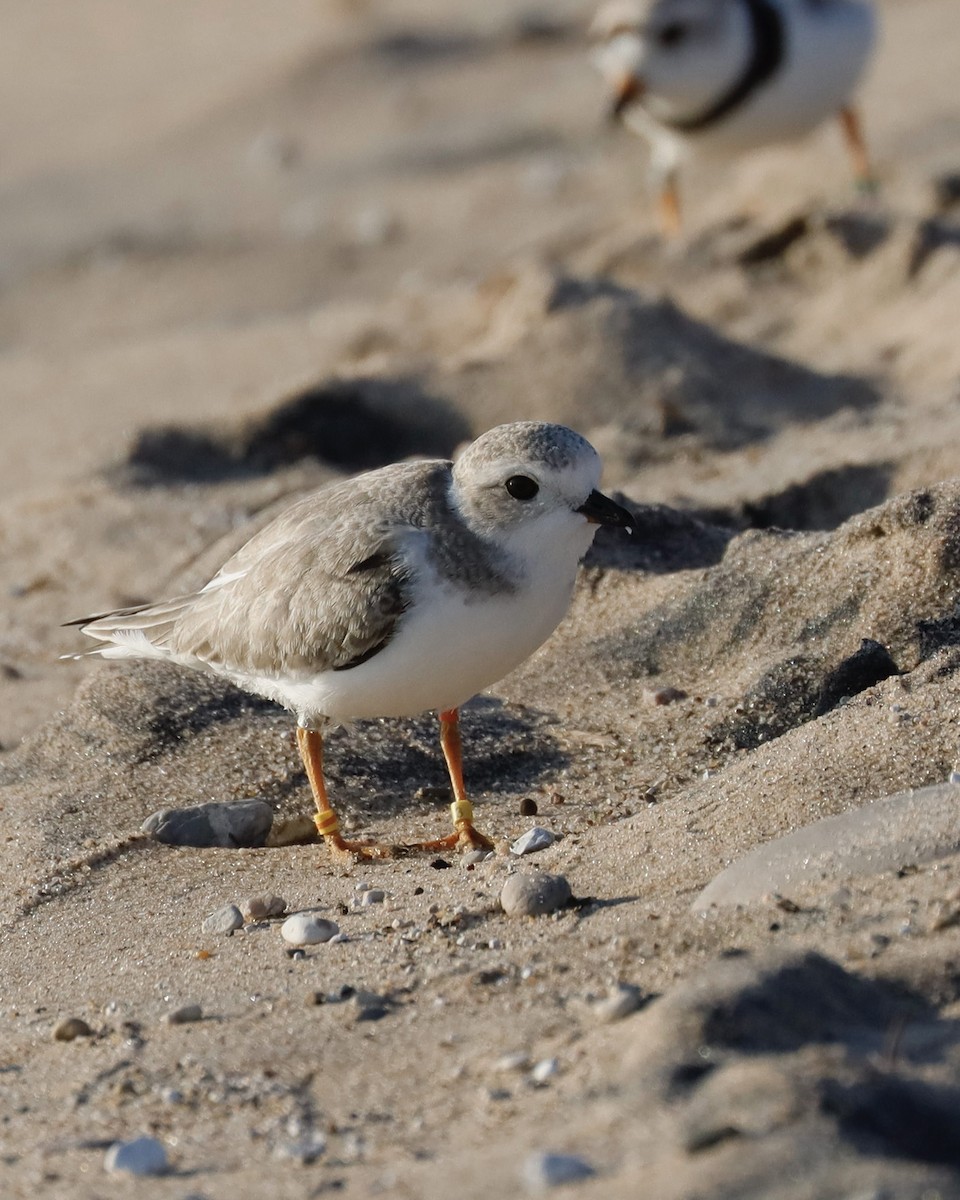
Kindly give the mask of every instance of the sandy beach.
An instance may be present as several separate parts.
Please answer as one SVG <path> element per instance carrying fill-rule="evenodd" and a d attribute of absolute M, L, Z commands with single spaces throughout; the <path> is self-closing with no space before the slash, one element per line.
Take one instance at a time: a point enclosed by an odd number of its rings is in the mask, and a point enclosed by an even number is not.
<path fill-rule="evenodd" d="M 163 1146 L 168 1169 L 141 1186 L 159 1200 L 567 1195 L 659 1200 L 923 1200 L 960 1198 L 960 574 L 960 125 L 956 81 L 960 12 L 953 0 L 877 0 L 884 33 L 861 95 L 879 190 L 857 195 L 837 130 L 685 173 L 686 229 L 673 244 L 658 236 L 641 143 L 604 121 L 604 87 L 589 58 L 590 7 L 334 0 L 2 3 L 0 62 L 0 906 L 0 1195 L 101 1200 L 140 1185 L 105 1165 L 111 1146 L 143 1136 Z M 306 490 L 403 457 L 447 456 L 495 423 L 532 418 L 571 424 L 603 454 L 603 488 L 637 515 L 632 537 L 601 530 L 581 570 L 569 617 L 535 656 L 463 711 L 467 787 L 498 852 L 482 861 L 429 855 L 354 866 L 334 862 L 308 832 L 311 802 L 288 713 L 213 679 L 163 664 L 61 659 L 86 649 L 69 620 L 198 588 L 251 533 Z M 444 834 L 450 799 L 433 716 L 337 728 L 328 738 L 329 787 L 348 830 L 394 842 Z M 247 846 L 170 845 L 141 829 L 155 812 L 253 801 L 269 829 Z M 564 876 L 572 899 L 546 916 L 508 916 L 499 897 L 516 874 Z M 294 911 L 336 922 L 342 937 L 294 951 L 279 930 Z M 508 848 L 534 825 L 554 835 L 546 849 L 520 857 Z M 203 923 L 230 904 L 248 913 L 229 935 Z M 272 917 L 249 901 L 282 897 Z"/>

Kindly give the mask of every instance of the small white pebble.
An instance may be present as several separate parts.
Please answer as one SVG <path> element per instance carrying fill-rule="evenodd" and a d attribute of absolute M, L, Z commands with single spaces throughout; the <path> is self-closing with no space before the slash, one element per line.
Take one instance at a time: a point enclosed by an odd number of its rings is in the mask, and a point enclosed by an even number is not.
<path fill-rule="evenodd" d="M 544 1085 L 547 1081 L 557 1074 L 559 1067 L 558 1060 L 554 1057 L 541 1060 L 534 1065 L 530 1073 L 530 1078 L 536 1085 L 540 1086 Z"/>
<path fill-rule="evenodd" d="M 360 902 L 362 906 L 367 906 L 381 904 L 386 900 L 386 892 L 378 888 L 369 888 L 362 893 Z"/>
<path fill-rule="evenodd" d="M 339 926 L 334 922 L 306 912 L 297 912 L 285 920 L 280 929 L 281 936 L 289 944 L 295 946 L 312 945 L 330 941 L 340 933 Z"/>
<path fill-rule="evenodd" d="M 142 1136 L 129 1141 L 114 1143 L 107 1152 L 104 1165 L 106 1170 L 111 1173 L 126 1173 L 137 1176 L 152 1176 L 166 1174 L 168 1167 L 166 1152 L 162 1144 L 153 1137 Z"/>
<path fill-rule="evenodd" d="M 949 773 L 948 782 L 951 784 L 960 784 L 960 770 L 954 770 Z"/>

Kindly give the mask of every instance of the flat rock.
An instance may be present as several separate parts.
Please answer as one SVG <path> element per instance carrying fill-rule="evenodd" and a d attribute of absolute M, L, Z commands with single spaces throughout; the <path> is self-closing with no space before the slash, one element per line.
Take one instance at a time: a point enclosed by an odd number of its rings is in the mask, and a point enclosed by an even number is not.
<path fill-rule="evenodd" d="M 143 822 L 142 829 L 159 841 L 171 845 L 201 847 L 247 848 L 264 846 L 269 835 L 273 817 L 273 809 L 265 801 L 245 800 L 233 802 L 219 803 L 214 802 L 181 809 L 166 809 L 153 813 Z"/>
<path fill-rule="evenodd" d="M 514 841 L 510 847 L 511 853 L 518 856 L 532 854 L 549 847 L 555 842 L 556 838 L 551 831 L 539 826 L 534 826 Z"/>
<path fill-rule="evenodd" d="M 690 908 L 697 913 L 718 906 L 756 903 L 771 893 L 787 894 L 798 886 L 884 872 L 946 856 L 960 849 L 960 821 L 957 817 L 960 791 L 955 784 L 941 784 L 887 797 L 850 812 L 822 820 L 760 846 L 728 866 L 699 893 Z"/>

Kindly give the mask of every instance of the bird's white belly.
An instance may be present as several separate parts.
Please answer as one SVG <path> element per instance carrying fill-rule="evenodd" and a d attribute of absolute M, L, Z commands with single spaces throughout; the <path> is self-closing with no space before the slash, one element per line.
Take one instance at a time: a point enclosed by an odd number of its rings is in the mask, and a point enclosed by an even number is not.
<path fill-rule="evenodd" d="M 420 595 L 401 620 L 399 628 L 387 646 L 367 662 L 348 670 L 330 671 L 309 678 L 244 680 L 245 686 L 270 696 L 297 713 L 302 725 L 320 724 L 324 718 L 335 721 L 391 716 L 405 716 L 457 707 L 513 670 L 548 638 L 568 608 L 573 580 L 568 577 L 547 587 L 525 588 L 517 593 L 466 599 L 462 590 L 445 587 L 431 589 L 428 596 Z"/>

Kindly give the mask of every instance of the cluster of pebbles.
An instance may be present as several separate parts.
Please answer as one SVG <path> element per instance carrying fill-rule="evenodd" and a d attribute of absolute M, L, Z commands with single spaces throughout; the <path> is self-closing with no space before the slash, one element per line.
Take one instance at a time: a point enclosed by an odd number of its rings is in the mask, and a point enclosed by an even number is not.
<path fill-rule="evenodd" d="M 294 950 L 325 943 L 335 943 L 348 940 L 336 921 L 321 916 L 314 910 L 291 911 L 285 898 L 272 894 L 262 894 L 226 904 L 207 915 L 201 926 L 203 934 L 229 937 L 249 925 L 257 926 L 284 918 L 278 930 L 284 942 Z M 570 905 L 573 899 L 570 887 L 564 876 L 538 871 L 509 873 L 501 889 L 499 899 L 500 908 L 509 917 L 534 917 L 553 913 Z M 550 847 L 556 840 L 555 835 L 544 827 L 534 826 L 510 846 L 510 861 Z M 358 910 L 384 904 L 391 897 L 389 892 L 362 882 L 357 885 L 353 909 Z M 463 866 L 469 869 L 494 857 L 490 851 L 475 851 L 463 857 Z"/>

